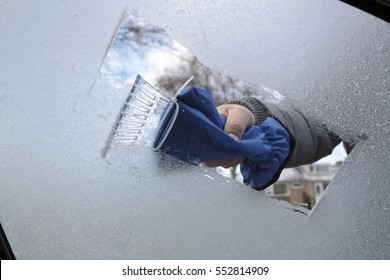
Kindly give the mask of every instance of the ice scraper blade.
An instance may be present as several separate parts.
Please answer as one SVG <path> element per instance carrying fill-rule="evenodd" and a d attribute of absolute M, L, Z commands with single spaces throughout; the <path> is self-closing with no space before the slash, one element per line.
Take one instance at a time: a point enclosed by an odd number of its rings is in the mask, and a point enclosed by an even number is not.
<path fill-rule="evenodd" d="M 174 97 L 170 98 L 156 89 L 140 75 L 137 75 L 129 94 L 118 117 L 103 153 L 105 158 L 110 148 L 119 145 L 127 145 L 142 144 L 152 146 L 155 142 L 156 132 L 159 131 L 167 118 L 168 113 L 177 109 L 176 97 L 187 85 L 193 78 L 188 79 L 180 88 Z"/>
<path fill-rule="evenodd" d="M 137 143 L 152 145 L 154 137 L 154 133 L 158 125 L 160 117 L 164 109 L 170 103 L 170 99 L 156 89 L 141 76 L 137 75 L 129 94 L 123 105 L 119 115 L 108 140 L 105 148 L 103 152 L 103 158 L 107 155 L 109 149 L 117 145 L 133 145 Z"/>

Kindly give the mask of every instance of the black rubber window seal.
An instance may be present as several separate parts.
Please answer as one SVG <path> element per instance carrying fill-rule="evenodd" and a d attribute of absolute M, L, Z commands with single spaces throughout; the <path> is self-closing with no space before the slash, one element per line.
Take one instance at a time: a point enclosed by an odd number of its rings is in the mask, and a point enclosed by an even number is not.
<path fill-rule="evenodd" d="M 368 1 L 356 0 L 339 0 L 357 8 L 366 12 L 374 16 L 390 23 L 390 0 L 372 0 Z"/>
<path fill-rule="evenodd" d="M 13 252 L 3 229 L 0 223 L 0 260 L 14 260 L 16 259 L 14 254 L 13 253 Z"/>

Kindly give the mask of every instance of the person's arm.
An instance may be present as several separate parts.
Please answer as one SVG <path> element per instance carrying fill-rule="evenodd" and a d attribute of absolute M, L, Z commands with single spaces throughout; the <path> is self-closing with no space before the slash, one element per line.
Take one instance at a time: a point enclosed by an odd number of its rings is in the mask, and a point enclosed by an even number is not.
<path fill-rule="evenodd" d="M 327 129 L 325 125 L 319 124 L 314 120 L 306 116 L 299 110 L 290 104 L 279 102 L 281 103 L 264 102 L 252 97 L 246 97 L 239 100 L 234 100 L 227 103 L 229 105 L 239 105 L 248 109 L 255 116 L 255 124 L 260 124 L 269 116 L 274 118 L 280 122 L 285 128 L 289 132 L 292 151 L 287 163 L 286 167 L 293 167 L 302 165 L 312 163 L 331 153 L 334 147 L 341 142 L 341 139 L 335 134 Z M 225 131 L 229 129 L 229 127 L 225 127 Z"/>

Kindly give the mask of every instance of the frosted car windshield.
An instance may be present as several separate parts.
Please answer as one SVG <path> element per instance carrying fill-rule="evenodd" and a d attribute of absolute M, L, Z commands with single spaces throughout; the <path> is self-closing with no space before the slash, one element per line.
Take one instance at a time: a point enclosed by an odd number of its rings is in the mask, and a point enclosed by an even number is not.
<path fill-rule="evenodd" d="M 16 259 L 388 259 L 390 250 L 389 153 L 390 28 L 388 23 L 338 1 L 222 1 L 150 1 L 147 5 L 139 1 L 105 3 L 88 0 L 83 3 L 41 0 L 29 3 L 9 1 L 1 8 L 0 125 L 1 180 L 0 193 L 0 222 L 8 243 L 1 239 L 1 247 L 11 249 Z M 313 210 L 307 211 L 289 203 L 275 200 L 221 175 L 211 169 L 181 164 L 169 158 L 162 162 L 154 150 L 145 145 L 119 146 L 102 156 L 116 120 L 138 73 L 162 91 L 172 95 L 191 74 L 197 77 L 194 82 L 214 89 L 216 103 L 244 95 L 296 102 L 305 113 L 314 115 L 344 139 L 355 139 L 359 142 L 330 184 L 317 184 L 318 190 L 327 189 Z M 133 51 L 111 53 L 116 35 Z M 279 184 L 273 191 L 279 194 L 284 193 L 285 187 Z M 123 65 L 109 62 L 116 55 Z M 125 56 L 130 56 L 131 64 L 126 64 Z M 295 183 L 294 192 L 303 186 Z"/>

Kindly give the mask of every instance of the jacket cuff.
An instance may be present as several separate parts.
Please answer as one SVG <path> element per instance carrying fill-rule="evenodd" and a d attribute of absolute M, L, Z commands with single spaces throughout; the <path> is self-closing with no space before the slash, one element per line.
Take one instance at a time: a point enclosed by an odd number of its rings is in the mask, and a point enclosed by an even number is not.
<path fill-rule="evenodd" d="M 252 112 L 255 117 L 255 124 L 257 125 L 262 123 L 270 114 L 270 113 L 266 106 L 259 101 L 258 99 L 251 97 L 247 97 L 237 100 L 232 100 L 225 103 L 226 104 L 235 104 L 240 105 L 245 107 Z"/>

